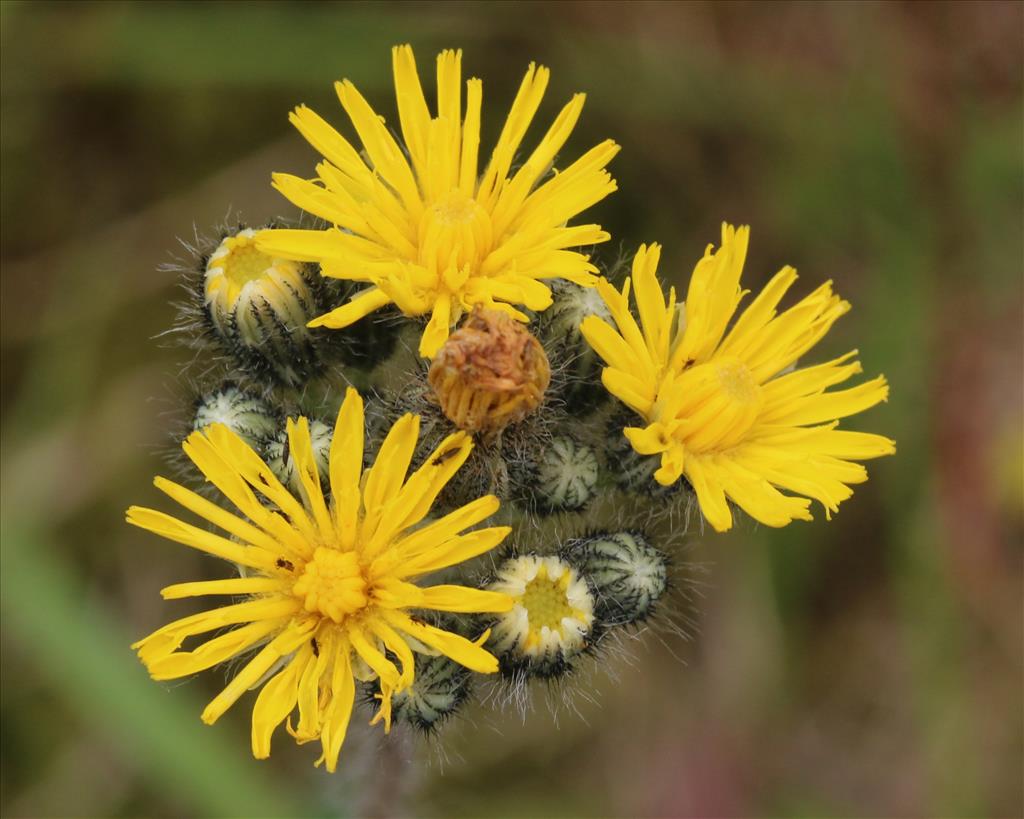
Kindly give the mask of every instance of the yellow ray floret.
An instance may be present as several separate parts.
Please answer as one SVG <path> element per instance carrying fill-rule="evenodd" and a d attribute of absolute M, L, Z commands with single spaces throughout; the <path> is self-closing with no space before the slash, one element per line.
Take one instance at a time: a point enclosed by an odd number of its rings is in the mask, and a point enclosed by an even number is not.
<path fill-rule="evenodd" d="M 184 451 L 206 477 L 238 510 L 230 511 L 171 481 L 157 477 L 155 485 L 180 505 L 225 532 L 219 535 L 152 509 L 131 507 L 127 522 L 246 568 L 245 577 L 175 584 L 162 591 L 166 599 L 225 594 L 242 600 L 169 623 L 133 646 L 155 680 L 167 680 L 190 675 L 249 652 L 250 656 L 230 683 L 205 709 L 201 719 L 212 724 L 247 690 L 266 679 L 254 705 L 251 748 L 258 759 L 269 756 L 272 732 L 284 721 L 298 742 L 320 739 L 326 769 L 334 771 L 353 707 L 356 674 L 378 678 L 381 691 L 379 718 L 389 727 L 392 696 L 408 687 L 414 680 L 414 651 L 440 652 L 476 672 L 495 673 L 498 661 L 480 646 L 487 634 L 475 642 L 419 621 L 409 610 L 429 609 L 448 612 L 505 612 L 514 604 L 505 594 L 454 585 L 419 586 L 416 577 L 454 565 L 493 549 L 511 530 L 505 526 L 464 531 L 493 514 L 500 504 L 489 495 L 424 525 L 436 497 L 467 458 L 474 443 L 462 432 L 447 437 L 419 469 L 407 475 L 418 439 L 419 416 L 405 415 L 389 432 L 371 469 L 363 470 L 364 423 L 362 398 L 350 388 L 338 416 L 329 456 L 329 501 L 321 486 L 306 419 L 288 422 L 288 438 L 300 489 L 298 498 L 285 488 L 255 452 L 228 428 L 218 423 L 188 436 Z M 184 641 L 213 633 L 217 635 L 185 650 Z M 297 709 L 298 719 L 294 728 L 289 718 Z"/>
<path fill-rule="evenodd" d="M 789 266 L 780 271 L 733 322 L 743 295 L 740 282 L 750 228 L 723 225 L 721 247 L 715 252 L 710 245 L 693 271 L 685 303 L 677 305 L 673 289 L 666 300 L 656 275 L 660 246 L 641 246 L 621 293 L 604 280 L 597 285 L 616 325 L 591 315 L 580 326 L 585 337 L 607 365 L 601 378 L 607 389 L 646 421 L 646 426 L 625 428 L 624 433 L 637 453 L 662 457 L 655 479 L 666 486 L 685 476 L 694 489 L 705 518 L 720 532 L 733 525 L 728 499 L 768 526 L 783 526 L 795 519 L 810 519 L 810 499 L 820 501 L 829 516 L 852 492 L 849 485 L 866 481 L 868 472 L 857 462 L 894 453 L 894 442 L 882 436 L 838 429 L 839 419 L 865 410 L 888 398 L 888 385 L 882 376 L 848 389 L 829 390 L 863 371 L 853 352 L 825 364 L 791 370 L 798 358 L 810 350 L 849 307 L 826 283 L 792 307 L 779 314 L 778 303 L 797 277 Z M 631 289 L 639 322 L 629 308 Z"/>
<path fill-rule="evenodd" d="M 468 79 L 463 107 L 460 51 L 445 50 L 437 57 L 437 115 L 430 116 L 410 46 L 393 48 L 393 68 L 402 144 L 349 81 L 336 83 L 336 92 L 362 144 L 361 152 L 309 108 L 299 106 L 290 121 L 323 157 L 313 180 L 275 173 L 274 186 L 294 204 L 334 225 L 324 230 L 274 230 L 261 233 L 257 240 L 263 251 L 288 259 L 319 262 L 324 275 L 368 284 L 347 303 L 314 320 L 310 326 L 345 327 L 392 302 L 407 316 L 432 316 L 420 342 L 420 355 L 433 357 L 462 313 L 476 304 L 503 310 L 525 322 L 526 316 L 511 305 L 542 311 L 551 303 L 550 289 L 540 280 L 558 277 L 592 287 L 596 270 L 585 255 L 572 249 L 607 241 L 610 235 L 595 224 L 569 226 L 567 222 L 614 191 L 617 185 L 605 169 L 620 147 L 608 139 L 557 171 L 554 164 L 580 116 L 585 95 L 575 94 L 530 154 L 522 154 L 522 142 L 548 85 L 549 70 L 531 63 L 483 174 L 479 170 L 482 85 L 479 79 Z"/>

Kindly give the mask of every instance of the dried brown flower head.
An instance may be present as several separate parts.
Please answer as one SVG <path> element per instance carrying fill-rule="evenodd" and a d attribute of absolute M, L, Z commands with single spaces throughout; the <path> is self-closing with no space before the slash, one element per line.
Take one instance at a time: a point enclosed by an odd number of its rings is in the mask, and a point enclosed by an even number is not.
<path fill-rule="evenodd" d="M 457 426 L 466 431 L 496 434 L 509 425 L 522 420 L 538 407 L 550 382 L 550 365 L 540 342 L 521 324 L 501 311 L 478 308 L 443 345 L 431 364 L 428 380 L 445 415 Z"/>

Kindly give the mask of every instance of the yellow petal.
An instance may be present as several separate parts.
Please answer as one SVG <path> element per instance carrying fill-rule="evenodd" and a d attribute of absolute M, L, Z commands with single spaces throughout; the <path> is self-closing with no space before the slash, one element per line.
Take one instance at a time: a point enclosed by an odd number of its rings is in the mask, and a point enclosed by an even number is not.
<path fill-rule="evenodd" d="M 492 210 L 501 186 L 505 180 L 519 146 L 539 106 L 549 80 L 549 69 L 531 63 L 518 92 L 501 132 L 490 162 L 479 187 L 479 200 L 488 211 Z"/>
<path fill-rule="evenodd" d="M 441 585 L 424 588 L 420 607 L 441 611 L 470 613 L 501 612 L 510 611 L 514 605 L 514 600 L 506 594 L 454 585 Z"/>
<path fill-rule="evenodd" d="M 653 476 L 658 483 L 664 486 L 671 486 L 681 477 L 685 468 L 685 451 L 681 445 L 676 444 L 662 453 L 661 464 Z"/>
<path fill-rule="evenodd" d="M 362 472 L 364 444 L 364 410 L 362 398 L 354 388 L 349 387 L 337 417 L 329 454 L 329 474 L 337 527 L 346 549 L 351 547 L 361 502 L 360 483 Z"/>
<path fill-rule="evenodd" d="M 642 455 L 653 455 L 661 453 L 673 446 L 675 442 L 668 436 L 665 427 L 659 423 L 653 423 L 645 428 L 629 427 L 623 430 L 624 434 L 635 451 Z"/>
<path fill-rule="evenodd" d="M 142 507 L 134 506 L 127 510 L 126 521 L 130 524 L 150 531 L 168 539 L 235 563 L 251 568 L 262 569 L 272 569 L 275 564 L 275 556 L 265 550 L 232 541 L 181 521 L 163 512 Z"/>
<path fill-rule="evenodd" d="M 328 772 L 335 772 L 342 744 L 345 738 L 355 699 L 355 681 L 351 671 L 348 645 L 339 642 L 334 658 L 331 682 L 331 699 L 325 710 L 321 732 L 321 740 L 323 753 L 321 758 Z"/>
<path fill-rule="evenodd" d="M 645 417 L 649 417 L 653 409 L 655 396 L 652 391 L 657 385 L 653 382 L 646 382 L 629 372 L 611 368 L 605 368 L 602 372 L 602 382 L 606 389 L 639 414 Z"/>
<path fill-rule="evenodd" d="M 161 477 L 156 477 L 153 482 L 156 487 L 184 507 L 238 538 L 273 553 L 279 553 L 283 548 L 273 537 L 257 527 L 225 510 L 194 492 L 176 483 Z"/>
<path fill-rule="evenodd" d="M 691 456 L 686 462 L 684 472 L 694 489 L 702 513 L 711 526 L 719 532 L 726 531 L 732 527 L 733 519 L 723 488 L 715 473 L 714 466 L 705 459 Z"/>
<path fill-rule="evenodd" d="M 247 663 L 222 691 L 206 707 L 201 715 L 201 720 L 207 724 L 212 724 L 247 690 L 256 683 L 283 657 L 294 651 L 304 642 L 309 639 L 315 625 L 314 620 L 292 621 L 286 629 L 256 654 L 254 658 Z"/>
<path fill-rule="evenodd" d="M 370 541 L 380 520 L 384 505 L 397 494 L 404 482 L 419 437 L 420 417 L 411 413 L 403 416 L 392 426 L 380 448 L 373 465 L 367 473 L 363 496 L 366 515 L 361 530 L 364 541 Z"/>
<path fill-rule="evenodd" d="M 411 214 L 418 218 L 423 209 L 415 179 L 402 151 L 383 122 L 351 82 L 345 80 L 335 84 L 335 90 L 342 105 L 357 131 L 374 169 L 399 195 Z"/>
<path fill-rule="evenodd" d="M 276 597 L 258 598 L 194 614 L 169 623 L 133 645 L 143 663 L 149 666 L 176 651 L 187 638 L 219 629 L 226 626 L 259 621 L 279 621 L 297 612 L 300 607 L 299 601 L 294 597 Z"/>
<path fill-rule="evenodd" d="M 316 537 L 316 533 L 304 507 L 280 481 L 269 467 L 252 448 L 230 429 L 222 424 L 213 424 L 205 429 L 206 437 L 219 452 L 226 463 L 230 463 L 237 473 L 254 489 L 278 507 L 286 515 L 295 529 L 302 533 L 306 542 L 306 554 L 312 554 L 311 544 Z"/>
<path fill-rule="evenodd" d="M 660 258 L 661 246 L 656 243 L 649 246 L 641 245 L 633 261 L 632 274 L 633 292 L 641 322 L 644 336 L 651 359 L 661 365 L 667 364 L 668 358 L 669 332 L 671 320 L 656 273 Z"/>
<path fill-rule="evenodd" d="M 591 315 L 586 317 L 580 325 L 580 331 L 590 345 L 610 367 L 627 373 L 631 372 L 638 373 L 643 372 L 641 360 L 636 351 L 604 320 L 596 316 Z"/>
<path fill-rule="evenodd" d="M 284 624 L 283 619 L 254 622 L 234 629 L 202 644 L 191 651 L 183 652 L 175 652 L 152 658 L 147 664 L 147 669 L 154 680 L 169 680 L 192 675 L 222 663 L 249 649 L 270 635 L 281 630 Z"/>
<path fill-rule="evenodd" d="M 717 471 L 728 496 L 749 515 L 763 524 L 776 528 L 785 526 L 797 519 L 806 521 L 812 519 L 809 509 L 810 501 L 802 497 L 793 497 L 784 495 L 770 485 L 768 481 L 754 472 L 744 469 L 741 464 L 727 456 L 721 456 L 715 460 Z"/>
<path fill-rule="evenodd" d="M 161 590 L 161 596 L 167 600 L 210 595 L 249 595 L 283 590 L 290 582 L 283 579 L 270 577 L 251 576 L 219 580 L 190 582 L 171 585 Z"/>
<path fill-rule="evenodd" d="M 447 296 L 440 296 L 435 303 L 430 320 L 422 335 L 419 347 L 419 354 L 425 358 L 433 358 L 447 340 L 449 336 L 451 316 L 451 299 Z"/>
<path fill-rule="evenodd" d="M 400 577 L 408 577 L 434 571 L 463 562 L 493 549 L 511 533 L 511 526 L 481 529 L 453 538 L 431 549 L 425 547 L 418 556 L 404 561 L 398 569 L 392 570 Z"/>
<path fill-rule="evenodd" d="M 467 97 L 466 112 L 462 130 L 462 142 L 459 177 L 459 187 L 461 192 L 468 197 L 474 197 L 476 193 L 476 186 L 478 179 L 478 159 L 480 135 L 480 124 L 482 101 L 482 84 L 479 79 L 473 78 L 467 81 Z"/>
<path fill-rule="evenodd" d="M 395 686 L 399 678 L 398 668 L 368 639 L 361 626 L 357 626 L 353 622 L 346 630 L 351 645 L 360 657 L 380 678 L 383 682 L 390 686 Z"/>
<path fill-rule="evenodd" d="M 298 652 L 294 658 L 262 687 L 254 705 L 252 717 L 251 740 L 253 758 L 260 759 L 269 758 L 271 751 L 271 739 L 275 730 L 288 716 L 294 709 L 297 703 L 299 682 L 307 666 L 313 659 L 312 649 L 308 645 Z"/>
<path fill-rule="evenodd" d="M 495 657 L 475 643 L 463 637 L 426 624 L 416 622 L 403 613 L 394 611 L 387 611 L 383 613 L 390 624 L 400 631 L 404 632 L 469 669 L 481 673 L 495 673 L 498 669 L 498 663 Z"/>
<path fill-rule="evenodd" d="M 397 103 L 404 141 L 418 175 L 422 175 L 426 160 L 426 140 L 431 118 L 419 78 L 412 48 L 408 44 L 392 48 L 393 71 Z"/>
<path fill-rule="evenodd" d="M 500 504 L 496 496 L 488 495 L 480 498 L 452 512 L 420 529 L 405 536 L 389 551 L 402 555 L 402 559 L 408 559 L 447 541 L 464 530 L 486 519 L 498 511 Z"/>
<path fill-rule="evenodd" d="M 311 510 L 322 537 L 326 540 L 333 538 L 334 530 L 320 484 L 319 470 L 315 461 L 309 429 L 308 419 L 302 417 L 296 422 L 289 418 L 286 427 L 290 456 L 295 466 L 295 471 L 300 480 L 300 489 L 307 508 Z"/>
<path fill-rule="evenodd" d="M 881 376 L 852 388 L 810 396 L 794 400 L 788 408 L 777 407 L 770 418 L 772 423 L 798 426 L 835 420 L 861 412 L 887 400 L 889 389 L 885 378 Z"/>
<path fill-rule="evenodd" d="M 308 323 L 308 327 L 326 327 L 334 329 L 339 329 L 347 327 L 391 302 L 391 298 L 384 292 L 376 287 L 370 287 L 359 292 L 347 303 L 331 311 L 312 320 Z"/>

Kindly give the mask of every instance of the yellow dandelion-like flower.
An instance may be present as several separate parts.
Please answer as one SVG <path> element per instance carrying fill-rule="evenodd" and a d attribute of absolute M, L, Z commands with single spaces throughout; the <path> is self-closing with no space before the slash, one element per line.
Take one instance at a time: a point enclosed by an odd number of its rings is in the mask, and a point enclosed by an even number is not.
<path fill-rule="evenodd" d="M 795 519 L 810 520 L 810 498 L 822 502 L 829 517 L 852 492 L 849 485 L 867 481 L 867 471 L 858 461 L 894 453 L 894 441 L 879 435 L 838 429 L 838 420 L 865 410 L 888 398 L 888 384 L 881 376 L 851 388 L 828 391 L 863 371 L 854 351 L 821 365 L 793 370 L 796 360 L 812 348 L 850 307 L 825 283 L 790 309 L 777 314 L 778 303 L 797 277 L 794 268 L 784 267 L 729 327 L 744 294 L 739 285 L 750 228 L 724 225 L 719 250 L 709 247 L 693 272 L 685 303 L 677 306 L 674 288 L 666 301 L 656 276 L 660 245 L 641 246 L 622 292 L 603 281 L 597 285 L 618 329 L 595 315 L 584 320 L 580 330 L 607 365 L 601 377 L 606 388 L 645 419 L 648 425 L 623 430 L 635 450 L 642 455 L 662 455 L 656 481 L 669 486 L 684 475 L 695 490 L 703 514 L 715 529 L 723 532 L 733 525 L 728 499 L 764 524 L 780 527 Z M 631 285 L 640 320 L 639 325 L 628 308 Z"/>
<path fill-rule="evenodd" d="M 480 646 L 488 635 L 475 642 L 423 622 L 409 611 L 506 612 L 513 604 L 505 594 L 453 585 L 418 586 L 414 579 L 487 552 L 503 540 L 511 529 L 496 527 L 464 532 L 498 510 L 498 499 L 487 495 L 445 516 L 419 527 L 441 490 L 467 458 L 474 444 L 464 432 L 448 436 L 418 470 L 406 477 L 419 434 L 419 416 L 405 415 L 391 428 L 371 469 L 363 472 L 364 403 L 356 391 L 350 388 L 338 416 L 329 457 L 330 503 L 322 492 L 306 419 L 288 423 L 290 450 L 299 479 L 299 497 L 287 490 L 254 451 L 224 425 L 216 424 L 191 435 L 184 444 L 185 453 L 242 514 L 243 518 L 164 478 L 156 478 L 156 486 L 185 508 L 225 531 L 230 537 L 215 534 L 153 509 L 131 507 L 127 522 L 242 566 L 242 578 L 174 584 L 161 592 L 166 599 L 211 595 L 244 596 L 245 600 L 177 620 L 133 645 L 154 679 L 167 680 L 190 675 L 254 649 L 259 649 L 201 715 L 211 725 L 247 690 L 266 680 L 255 702 L 252 720 L 252 752 L 257 759 L 269 756 L 272 733 L 284 720 L 298 743 L 319 739 L 327 769 L 334 771 L 353 707 L 356 679 L 380 679 L 380 709 L 374 719 L 390 727 L 392 696 L 407 689 L 414 681 L 414 652 L 445 655 L 475 672 L 495 673 L 498 661 Z M 186 651 L 181 648 L 185 639 L 234 627 Z M 294 728 L 289 717 L 297 709 L 299 717 Z"/>
<path fill-rule="evenodd" d="M 530 65 L 484 172 L 478 173 L 482 92 L 480 79 L 468 79 L 464 111 L 461 87 L 461 51 L 444 50 L 437 58 L 437 117 L 430 116 L 410 46 L 393 48 L 393 70 L 403 145 L 399 143 L 350 81 L 336 83 L 336 92 L 362 143 L 362 154 L 312 110 L 300 105 L 290 116 L 291 122 L 324 157 L 313 181 L 286 174 L 274 174 L 274 186 L 296 205 L 334 225 L 326 230 L 272 230 L 258 236 L 259 247 L 275 256 L 321 263 L 323 275 L 370 284 L 349 302 L 314 320 L 310 326 L 345 327 L 392 302 L 407 316 L 432 315 L 420 343 L 420 354 L 430 358 L 441 346 L 461 314 L 476 304 L 503 310 L 525 322 L 528 317 L 510 305 L 542 310 L 551 304 L 551 292 L 541 279 L 562 278 L 587 286 L 594 285 L 596 269 L 576 248 L 608 240 L 610 235 L 595 224 L 568 226 L 567 222 L 617 189 L 605 167 L 620 148 L 608 139 L 559 171 L 552 166 L 580 116 L 586 95 L 578 94 L 566 105 L 536 147 L 513 173 L 512 167 L 549 81 L 549 69 Z"/>

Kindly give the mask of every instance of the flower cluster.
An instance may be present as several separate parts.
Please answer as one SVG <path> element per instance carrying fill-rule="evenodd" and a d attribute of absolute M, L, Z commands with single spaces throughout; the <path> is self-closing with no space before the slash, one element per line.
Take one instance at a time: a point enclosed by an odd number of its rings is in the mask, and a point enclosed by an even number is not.
<path fill-rule="evenodd" d="M 290 115 L 299 132 L 323 155 L 313 180 L 276 173 L 273 186 L 325 227 L 234 225 L 196 247 L 178 328 L 195 351 L 197 392 L 179 436 L 181 480 L 155 479 L 156 487 L 200 522 L 133 505 L 127 522 L 226 561 L 231 576 L 167 586 L 163 598 L 228 597 L 231 602 L 172 621 L 133 646 L 155 680 L 175 680 L 230 661 L 237 672 L 201 715 L 212 724 L 252 688 L 252 753 L 269 757 L 272 736 L 283 723 L 296 742 L 320 742 L 319 762 L 334 771 L 352 715 L 366 706 L 387 733 L 395 722 L 431 732 L 467 702 L 516 702 L 534 679 L 562 684 L 639 624 L 673 624 L 672 591 L 687 585 L 685 565 L 672 557 L 692 503 L 718 532 L 733 526 L 737 510 L 771 527 L 809 519 L 812 500 L 830 516 L 868 474 L 861 462 L 895 451 L 888 437 L 838 428 L 841 421 L 887 399 L 884 377 L 841 387 L 862 370 L 854 352 L 810 367 L 799 363 L 849 308 L 827 282 L 785 310 L 778 307 L 797 275 L 785 267 L 741 310 L 749 228 L 724 225 L 719 248 L 708 247 L 691 275 L 684 302 L 657 280 L 660 245 L 640 246 L 626 281 L 616 288 L 582 249 L 610 238 L 597 224 L 568 224 L 616 188 L 606 168 L 619 147 L 608 139 L 564 165 L 556 165 L 581 113 L 584 96 L 574 95 L 530 153 L 522 145 L 549 81 L 548 69 L 531 65 L 488 160 L 481 163 L 481 82 L 471 78 L 462 89 L 461 51 L 444 51 L 437 59 L 437 115 L 428 108 L 410 47 L 392 51 L 400 134 L 394 134 L 349 81 L 335 87 L 359 139 L 355 145 L 305 106 Z"/>

